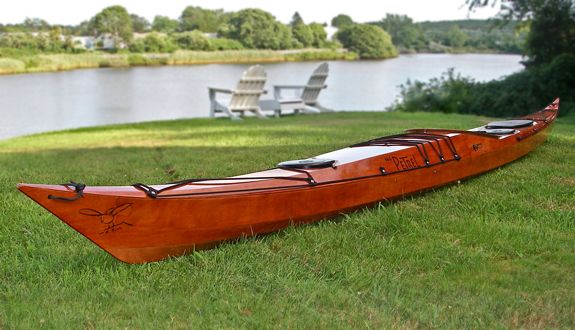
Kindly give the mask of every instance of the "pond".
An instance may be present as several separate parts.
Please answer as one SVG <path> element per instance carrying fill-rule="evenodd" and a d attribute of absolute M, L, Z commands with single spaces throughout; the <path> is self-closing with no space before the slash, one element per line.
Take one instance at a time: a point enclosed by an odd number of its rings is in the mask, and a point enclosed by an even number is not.
<path fill-rule="evenodd" d="M 240 75 L 250 65 L 220 64 L 208 65 L 148 67 L 117 69 L 98 69 L 63 72 L 0 76 L 0 139 L 41 132 L 88 126 L 182 118 L 206 117 L 210 114 L 207 87 L 233 88 Z M 521 57 L 516 55 L 495 55 L 473 54 L 458 55 L 444 54 L 415 54 L 382 61 L 339 61 L 329 62 L 330 72 L 327 82 L 328 88 L 322 92 L 319 99 L 324 106 L 343 111 L 381 111 L 394 102 L 399 92 L 398 86 L 409 80 L 425 80 L 438 76 L 449 68 L 480 81 L 495 79 L 521 70 Z M 272 84 L 304 84 L 319 62 L 264 64 L 268 74 L 267 90 L 271 92 L 263 99 L 272 97 Z"/>

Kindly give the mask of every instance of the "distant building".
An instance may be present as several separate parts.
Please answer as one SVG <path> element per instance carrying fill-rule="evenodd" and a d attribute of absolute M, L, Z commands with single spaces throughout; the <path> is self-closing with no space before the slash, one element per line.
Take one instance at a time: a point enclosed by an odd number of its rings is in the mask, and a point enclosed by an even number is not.
<path fill-rule="evenodd" d="M 88 36 L 71 36 L 69 37 L 76 48 L 91 50 L 96 49 L 100 49 L 109 50 L 119 48 L 119 49 L 126 48 L 126 44 L 122 42 L 116 47 L 114 39 L 111 34 L 107 34 L 98 37 Z M 23 32 L 11 32 L 7 33 L 0 33 L 0 36 L 8 36 L 29 35 L 35 37 L 47 37 L 51 34 L 48 32 L 33 32 L 29 33 Z M 68 38 L 64 35 L 62 33 L 59 37 L 61 41 L 65 41 Z"/>
<path fill-rule="evenodd" d="M 96 38 L 96 47 L 100 49 L 108 50 L 117 49 L 121 49 L 126 48 L 126 45 L 122 42 L 118 43 L 120 44 L 116 46 L 115 41 L 111 34 L 106 34 Z"/>
<path fill-rule="evenodd" d="M 82 36 L 72 36 L 71 39 L 74 46 L 74 47 L 84 49 L 93 49 L 95 46 L 95 42 L 94 37 Z"/>
<path fill-rule="evenodd" d="M 110 34 L 100 36 L 96 37 L 88 36 L 71 36 L 72 40 L 75 47 L 80 48 L 91 50 L 96 49 L 110 50 L 118 48 L 118 49 L 122 49 L 126 47 L 125 43 L 122 42 L 116 47 L 114 39 Z"/>
<path fill-rule="evenodd" d="M 219 37 L 218 33 L 202 33 L 206 38 L 211 39 L 215 39 Z"/>

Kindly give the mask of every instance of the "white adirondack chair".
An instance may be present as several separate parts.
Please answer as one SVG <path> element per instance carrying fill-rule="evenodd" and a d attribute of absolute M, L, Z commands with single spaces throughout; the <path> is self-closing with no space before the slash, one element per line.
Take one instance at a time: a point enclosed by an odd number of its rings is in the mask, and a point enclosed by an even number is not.
<path fill-rule="evenodd" d="M 232 119 L 237 120 L 244 115 L 246 111 L 251 112 L 261 118 L 265 118 L 258 103 L 260 96 L 265 93 L 264 86 L 267 78 L 264 66 L 256 65 L 247 69 L 242 75 L 235 89 L 234 90 L 209 87 L 210 109 L 210 116 L 215 117 L 216 113 L 224 113 Z M 217 99 L 217 93 L 231 94 L 231 97 L 227 103 Z M 237 113 L 241 114 L 238 117 Z"/>
<path fill-rule="evenodd" d="M 283 106 L 290 107 L 296 111 L 313 112 L 330 112 L 334 110 L 323 107 L 317 100 L 322 89 L 328 86 L 324 83 L 327 79 L 329 71 L 328 63 L 322 63 L 314 70 L 306 85 L 274 85 L 274 98 Z M 295 93 L 292 98 L 286 97 L 283 93 L 284 90 L 291 90 Z"/>

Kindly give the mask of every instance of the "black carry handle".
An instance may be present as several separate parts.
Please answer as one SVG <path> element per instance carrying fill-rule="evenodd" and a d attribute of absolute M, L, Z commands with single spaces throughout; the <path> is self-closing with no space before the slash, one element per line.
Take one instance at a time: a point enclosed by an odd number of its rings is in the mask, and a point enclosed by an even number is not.
<path fill-rule="evenodd" d="M 76 194 L 74 197 L 65 197 L 52 195 L 48 195 L 48 199 L 54 200 L 67 201 L 75 201 L 82 197 L 83 197 L 83 190 L 85 189 L 86 185 L 81 183 L 77 183 L 73 181 L 68 182 L 70 183 L 60 184 L 67 187 L 73 187 Z"/>

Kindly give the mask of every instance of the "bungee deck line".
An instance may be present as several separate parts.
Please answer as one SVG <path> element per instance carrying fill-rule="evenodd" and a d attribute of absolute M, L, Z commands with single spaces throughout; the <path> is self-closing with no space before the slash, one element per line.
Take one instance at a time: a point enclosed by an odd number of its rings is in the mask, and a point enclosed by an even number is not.
<path fill-rule="evenodd" d="M 246 189 L 219 191 L 207 192 L 187 193 L 164 195 L 166 196 L 157 195 L 152 198 L 161 199 L 165 199 L 175 197 L 197 196 L 210 195 L 235 193 L 252 192 L 262 191 L 279 190 L 298 189 L 307 188 L 311 186 L 314 187 L 327 185 L 373 178 L 384 176 L 388 176 L 396 174 L 400 174 L 405 172 L 418 170 L 424 168 L 428 168 L 444 164 L 449 162 L 461 160 L 459 159 L 450 159 L 445 161 L 409 169 L 399 170 L 392 172 L 388 172 L 382 167 L 380 167 L 380 174 L 369 175 L 350 178 L 335 180 L 333 180 L 298 186 L 283 186 Z M 258 178 L 250 178 L 254 180 Z"/>
<path fill-rule="evenodd" d="M 441 164 L 451 161 L 461 159 L 450 137 L 446 135 L 426 133 L 407 133 L 378 138 L 349 146 L 353 148 L 367 146 L 398 146 L 415 147 L 426 165 L 413 168 L 395 171 L 390 173 L 383 167 L 379 168 L 380 174 L 320 182 L 316 181 L 310 172 L 302 169 L 283 167 L 277 167 L 272 169 L 281 169 L 298 173 L 305 174 L 306 178 L 296 177 L 271 176 L 253 177 L 196 178 L 167 183 L 170 186 L 160 189 L 156 189 L 149 185 L 142 183 L 138 183 L 132 184 L 133 187 L 144 192 L 149 198 L 163 198 L 204 195 L 236 193 L 285 189 L 302 188 L 312 186 L 331 184 L 364 179 L 372 178 L 380 176 L 406 172 Z M 237 181 L 219 183 L 216 185 L 229 185 L 238 184 L 248 181 L 267 180 L 276 180 L 297 181 L 306 182 L 306 185 L 298 186 L 283 186 L 267 188 L 250 188 L 234 190 L 207 192 L 172 194 L 164 196 L 159 195 L 163 192 L 172 190 L 192 184 L 204 184 L 208 185 L 207 181 Z M 74 188 L 76 195 L 72 198 L 50 195 L 47 197 L 50 199 L 65 201 L 74 201 L 83 197 L 83 191 L 86 185 L 72 181 L 61 185 Z M 425 145 L 429 145 L 441 161 L 439 163 L 431 164 Z M 441 145 L 440 141 L 444 141 L 454 158 L 446 161 Z M 334 164 L 332 168 L 336 169 L 338 167 Z M 434 145 L 433 142 L 437 143 L 437 149 Z"/>
<path fill-rule="evenodd" d="M 364 179 L 388 174 L 384 168 L 380 166 L 380 174 L 367 176 L 363 176 L 345 179 L 327 181 L 319 183 L 313 178 L 312 174 L 305 170 L 285 167 L 279 167 L 280 169 L 305 174 L 306 178 L 272 176 L 260 177 L 233 178 L 217 178 L 189 179 L 171 183 L 173 185 L 160 189 L 156 189 L 148 185 L 142 183 L 138 183 L 131 185 L 135 188 L 144 192 L 147 196 L 152 198 L 167 197 L 174 197 L 228 193 L 232 193 L 283 189 L 290 188 L 298 188 L 323 184 L 330 184 L 354 180 Z M 423 133 L 405 133 L 390 136 L 377 138 L 361 143 L 351 145 L 350 148 L 369 146 L 404 146 L 411 147 L 415 146 L 418 152 L 424 160 L 425 166 L 420 166 L 408 170 L 413 170 L 431 166 L 428 153 L 424 145 L 429 144 L 440 160 L 439 165 L 446 162 L 439 140 L 442 140 L 448 147 L 453 156 L 453 160 L 459 160 L 460 157 L 450 137 L 446 135 Z M 280 180 L 303 181 L 307 182 L 307 185 L 301 186 L 285 186 L 269 188 L 258 188 L 234 190 L 230 190 L 223 192 L 203 192 L 193 193 L 173 194 L 166 196 L 160 196 L 160 193 L 188 185 L 209 181 L 235 181 L 237 180 Z M 240 182 L 234 182 L 230 183 L 218 183 L 218 185 L 225 185 L 236 184 Z M 405 171 L 396 171 L 392 173 L 400 173 Z M 437 145 L 437 150 L 433 144 L 434 141 Z M 335 164 L 332 168 L 336 168 Z"/>

